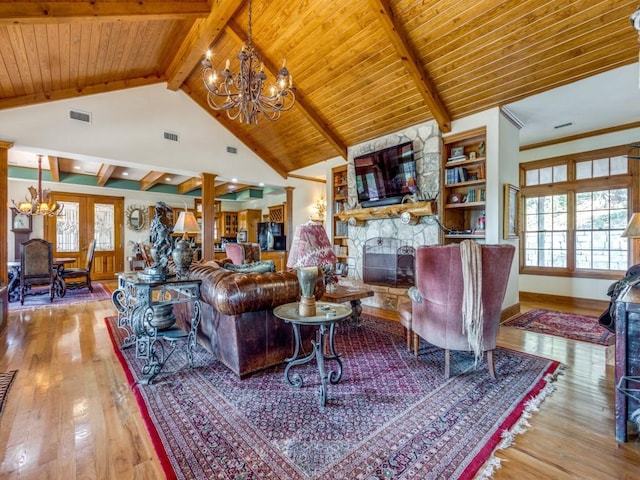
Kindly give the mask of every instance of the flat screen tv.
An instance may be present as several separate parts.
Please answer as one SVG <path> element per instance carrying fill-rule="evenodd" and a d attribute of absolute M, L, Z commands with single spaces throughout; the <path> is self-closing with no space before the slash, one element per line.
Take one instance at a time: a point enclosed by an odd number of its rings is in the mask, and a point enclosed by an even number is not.
<path fill-rule="evenodd" d="M 358 202 L 364 207 L 396 204 L 401 202 L 404 195 L 416 193 L 417 189 L 417 182 L 415 162 L 412 141 L 354 158 L 354 162 Z"/>

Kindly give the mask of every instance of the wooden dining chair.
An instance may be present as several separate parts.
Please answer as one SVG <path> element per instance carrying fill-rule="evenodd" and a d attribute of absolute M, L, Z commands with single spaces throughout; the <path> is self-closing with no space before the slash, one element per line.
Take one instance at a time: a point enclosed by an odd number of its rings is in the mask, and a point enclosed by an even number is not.
<path fill-rule="evenodd" d="M 88 288 L 91 293 L 93 289 L 91 282 L 91 274 L 92 266 L 95 250 L 96 240 L 92 239 L 89 245 L 86 258 L 85 265 L 83 268 L 65 268 L 60 272 L 61 278 L 65 281 L 67 290 L 72 289 Z"/>
<path fill-rule="evenodd" d="M 47 286 L 51 302 L 53 301 L 54 293 L 54 273 L 52 265 L 52 255 L 53 249 L 52 244 L 42 239 L 32 239 L 20 244 L 20 302 L 24 305 L 24 299 L 26 295 L 31 295 L 46 294 L 45 288 L 36 288 Z"/>

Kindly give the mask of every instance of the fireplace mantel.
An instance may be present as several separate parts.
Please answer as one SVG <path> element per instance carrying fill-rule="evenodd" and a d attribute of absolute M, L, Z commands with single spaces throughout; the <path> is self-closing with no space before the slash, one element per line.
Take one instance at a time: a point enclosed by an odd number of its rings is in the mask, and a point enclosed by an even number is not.
<path fill-rule="evenodd" d="M 387 206 L 366 208 L 361 208 L 343 211 L 338 214 L 340 220 L 353 222 L 391 218 L 400 218 L 403 213 L 407 212 L 413 218 L 437 214 L 437 206 L 436 201 L 427 201 L 421 202 L 407 203 Z"/>

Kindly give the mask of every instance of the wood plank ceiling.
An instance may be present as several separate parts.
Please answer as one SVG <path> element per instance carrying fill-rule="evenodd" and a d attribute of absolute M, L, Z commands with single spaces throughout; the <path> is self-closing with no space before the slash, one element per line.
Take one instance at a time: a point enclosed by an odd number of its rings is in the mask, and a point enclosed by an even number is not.
<path fill-rule="evenodd" d="M 554 0 L 475 0 L 351 0 L 344 2 L 321 0 L 253 0 L 253 42 L 272 73 L 285 56 L 296 87 L 297 105 L 275 122 L 261 120 L 258 126 L 242 124 L 208 108 L 199 64 L 207 48 L 212 48 L 214 66 L 231 59 L 231 70 L 237 70 L 236 54 L 247 37 L 248 3 L 238 0 L 188 0 L 172 2 L 148 0 L 100 1 L 0 1 L 0 109 L 4 109 L 161 82 L 185 92 L 284 177 L 293 170 L 338 156 L 346 157 L 347 147 L 435 118 L 443 131 L 450 130 L 450 121 L 634 62 L 638 59 L 637 37 L 628 20 L 637 7 L 637 0 L 558 1 Z"/>

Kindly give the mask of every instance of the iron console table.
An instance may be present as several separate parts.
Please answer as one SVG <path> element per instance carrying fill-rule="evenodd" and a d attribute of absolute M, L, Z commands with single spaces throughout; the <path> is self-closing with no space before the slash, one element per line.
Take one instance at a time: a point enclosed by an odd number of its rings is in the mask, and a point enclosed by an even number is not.
<path fill-rule="evenodd" d="M 112 302 L 118 312 L 118 327 L 128 333 L 120 347 L 124 349 L 135 345 L 137 358 L 146 360 L 142 370 L 143 375 L 136 383 L 149 384 L 160 372 L 175 350 L 178 340 L 187 338 L 186 351 L 189 366 L 193 366 L 193 351 L 197 342 L 197 331 L 200 320 L 200 280 L 171 277 L 164 280 L 152 280 L 139 278 L 136 272 L 118 273 L 118 289 L 112 293 Z M 175 317 L 173 313 L 173 305 L 187 302 L 194 303 L 190 332 L 186 332 L 175 325 Z M 169 347 L 167 352 L 162 341 L 167 341 Z"/>

